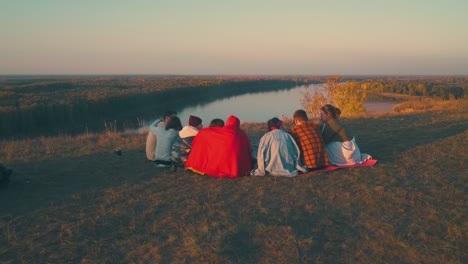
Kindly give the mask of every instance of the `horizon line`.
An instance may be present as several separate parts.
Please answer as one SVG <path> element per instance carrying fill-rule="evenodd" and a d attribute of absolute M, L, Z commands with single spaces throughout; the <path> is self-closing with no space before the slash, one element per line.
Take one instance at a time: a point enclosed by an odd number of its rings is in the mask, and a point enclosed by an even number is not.
<path fill-rule="evenodd" d="M 338 73 L 330 74 L 156 74 L 158 73 L 153 74 L 145 73 L 141 74 L 137 73 L 86 73 L 82 74 L 76 73 L 52 74 L 48 73 L 34 74 L 30 74 L 23 73 L 19 74 L 0 74 L 0 78 L 9 77 L 65 77 L 69 76 L 74 77 L 87 76 L 94 77 L 117 76 L 125 77 L 130 76 L 149 76 L 162 77 L 166 76 L 173 77 L 194 77 L 198 76 L 215 77 L 249 77 L 260 76 L 283 77 L 317 77 L 336 76 L 334 75 L 343 76 L 355 76 L 366 77 L 370 76 L 375 77 L 441 77 L 445 76 L 456 77 L 463 77 L 468 76 L 468 74 L 336 74 Z"/>

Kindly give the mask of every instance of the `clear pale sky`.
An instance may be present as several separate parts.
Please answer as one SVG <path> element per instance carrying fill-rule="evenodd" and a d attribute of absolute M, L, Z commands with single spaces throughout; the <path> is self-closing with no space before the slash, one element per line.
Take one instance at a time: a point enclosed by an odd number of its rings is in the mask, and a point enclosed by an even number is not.
<path fill-rule="evenodd" d="M 73 0 L 0 0 L 0 74 L 159 74 L 308 74 L 312 75 L 343 74 L 464 75 L 468 75 L 468 0 L 264 0 L 216 0 Z"/>

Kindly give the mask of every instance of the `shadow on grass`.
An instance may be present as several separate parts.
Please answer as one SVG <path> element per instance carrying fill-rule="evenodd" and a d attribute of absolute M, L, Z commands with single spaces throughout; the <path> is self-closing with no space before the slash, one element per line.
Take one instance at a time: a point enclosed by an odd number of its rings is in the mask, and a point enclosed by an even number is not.
<path fill-rule="evenodd" d="M 448 155 L 433 154 L 443 146 L 451 153 L 462 153 L 464 136 L 460 134 L 425 146 L 401 148 L 414 158 L 402 160 L 398 167 L 388 164 L 366 168 L 355 168 L 305 177 L 288 178 L 278 177 L 243 177 L 239 179 L 216 179 L 183 171 L 173 174 L 160 171 L 145 162 L 143 152 L 126 152 L 120 157 L 110 154 L 93 155 L 70 160 L 52 160 L 25 164 L 19 169 L 37 181 L 17 196 L 11 192 L 12 205 L 22 206 L 23 214 L 0 226 L 0 258 L 0 262 L 107 263 L 123 262 L 128 263 L 378 263 L 461 263 L 466 255 L 463 250 L 463 227 L 465 216 L 464 164 Z M 378 143 L 380 135 L 369 133 L 371 139 Z M 35 191 L 30 197 L 24 197 L 27 191 Z M 414 127 L 429 127 L 423 122 Z M 62 204 L 50 207 L 51 203 Z M 10 197 L 1 196 L 4 201 Z M 47 173 L 46 168 L 54 168 Z"/>
<path fill-rule="evenodd" d="M 353 215 L 348 212 L 351 208 L 343 208 L 337 203 L 321 196 L 326 194 L 316 190 L 324 187 L 319 185 L 315 186 L 313 177 L 305 178 L 287 179 L 277 180 L 268 178 L 259 179 L 264 182 L 255 189 L 259 195 L 250 192 L 241 194 L 239 205 L 230 208 L 236 210 L 237 215 L 230 220 L 236 223 L 237 228 L 230 233 L 225 235 L 219 252 L 233 263 L 318 263 L 322 262 L 329 263 L 337 263 L 342 254 L 342 250 L 350 238 L 359 236 L 353 225 Z M 289 180 L 290 187 L 284 187 L 284 180 Z M 268 192 L 263 192 L 261 185 L 268 186 Z M 245 184 L 256 185 L 255 179 Z M 253 209 L 257 210 L 251 213 L 247 211 Z M 258 202 L 253 198 L 257 196 Z"/>
<path fill-rule="evenodd" d="M 230 234 L 225 236 L 222 242 L 221 250 L 220 254 L 221 254 L 235 263 L 258 263 L 260 256 L 259 252 L 260 246 L 256 244 L 253 238 L 253 229 L 243 226 Z"/>
<path fill-rule="evenodd" d="M 0 200 L 5 201 L 0 208 L 0 216 L 21 214 L 49 206 L 58 206 L 75 199 L 77 195 L 94 195 L 98 192 L 108 188 L 139 183 L 167 174 L 166 169 L 155 168 L 151 163 L 146 161 L 143 151 L 134 150 L 125 152 L 119 157 L 113 153 L 101 153 L 73 158 L 57 159 L 16 163 L 9 166 L 15 171 L 8 188 L 0 191 Z"/>
<path fill-rule="evenodd" d="M 430 144 L 438 140 L 462 133 L 468 129 L 468 119 L 458 118 L 454 120 L 443 120 L 451 117 L 445 113 L 420 113 L 422 114 L 403 115 L 370 119 L 347 120 L 348 125 L 355 133 L 357 142 L 362 152 L 367 153 L 378 159 L 380 163 L 391 163 L 398 162 L 398 158 L 401 153 L 420 145 Z"/>

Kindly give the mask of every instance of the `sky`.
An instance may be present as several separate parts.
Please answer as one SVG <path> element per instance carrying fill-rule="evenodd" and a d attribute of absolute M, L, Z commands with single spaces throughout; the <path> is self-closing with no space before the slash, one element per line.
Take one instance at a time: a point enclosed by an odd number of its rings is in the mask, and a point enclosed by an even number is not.
<path fill-rule="evenodd" d="M 19 74 L 165 74 L 202 75 L 327 75 L 331 74 L 350 75 L 468 75 L 468 0 L 246 0 L 79 0 L 0 0 L 0 75 Z"/>

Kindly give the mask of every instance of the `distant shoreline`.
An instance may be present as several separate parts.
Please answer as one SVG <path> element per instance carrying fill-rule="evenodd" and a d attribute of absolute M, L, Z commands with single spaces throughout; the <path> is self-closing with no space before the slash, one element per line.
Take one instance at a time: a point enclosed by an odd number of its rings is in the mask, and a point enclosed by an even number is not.
<path fill-rule="evenodd" d="M 65 78 L 74 77 L 72 78 L 80 77 L 84 78 L 97 77 L 97 78 L 104 77 L 318 77 L 325 78 L 332 75 L 330 74 L 289 74 L 0 74 L 0 79 L 21 78 L 21 79 L 28 78 Z M 429 74 L 425 75 L 415 74 L 401 74 L 397 75 L 387 74 L 351 74 L 349 75 L 339 75 L 346 79 L 355 78 L 359 79 L 364 78 L 421 78 L 448 77 L 461 77 L 468 76 L 468 74 Z"/>

